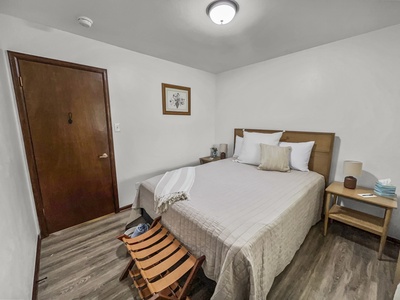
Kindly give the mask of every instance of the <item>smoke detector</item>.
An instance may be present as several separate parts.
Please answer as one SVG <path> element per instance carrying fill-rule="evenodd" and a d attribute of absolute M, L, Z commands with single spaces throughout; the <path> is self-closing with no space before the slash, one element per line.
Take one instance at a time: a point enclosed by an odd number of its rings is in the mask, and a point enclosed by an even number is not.
<path fill-rule="evenodd" d="M 81 16 L 77 18 L 79 19 L 78 20 L 79 24 L 87 28 L 90 28 L 92 26 L 93 22 L 94 21 L 89 18 L 85 16 Z"/>

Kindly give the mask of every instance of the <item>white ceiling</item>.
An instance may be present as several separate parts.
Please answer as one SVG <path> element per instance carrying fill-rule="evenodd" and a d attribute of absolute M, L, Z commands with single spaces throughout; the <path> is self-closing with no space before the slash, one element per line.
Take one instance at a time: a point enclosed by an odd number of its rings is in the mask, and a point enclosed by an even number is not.
<path fill-rule="evenodd" d="M 97 40 L 156 57 L 214 73 L 218 73 L 331 42 L 350 37 L 400 23 L 400 1 L 374 0 L 237 0 L 240 7 L 237 15 L 232 22 L 226 25 L 215 25 L 204 12 L 211 0 L 23 0 L 0 0 L 0 12 Z M 76 20 L 81 15 L 87 16 L 94 20 L 94 25 L 90 29 L 80 26 Z"/>

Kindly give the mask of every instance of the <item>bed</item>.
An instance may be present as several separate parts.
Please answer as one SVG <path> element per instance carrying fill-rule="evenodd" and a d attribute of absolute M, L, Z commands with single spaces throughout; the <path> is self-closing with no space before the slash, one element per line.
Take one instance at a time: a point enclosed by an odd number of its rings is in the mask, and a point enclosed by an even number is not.
<path fill-rule="evenodd" d="M 203 268 L 205 275 L 217 283 L 212 299 L 265 299 L 275 277 L 280 274 L 290 262 L 304 240 L 309 230 L 321 217 L 321 210 L 324 188 L 328 184 L 334 137 L 334 133 L 284 131 L 280 141 L 297 143 L 311 141 L 315 141 L 309 163 L 310 173 L 293 170 L 289 172 L 275 172 L 258 170 L 256 166 L 235 162 L 230 158 L 206 164 L 196 167 L 195 181 L 190 192 L 190 200 L 175 202 L 162 216 L 162 223 L 196 256 L 205 255 L 206 259 Z M 157 216 L 154 210 L 154 190 L 162 175 L 145 180 L 140 186 L 133 207 L 137 209 L 143 209 L 152 219 Z M 274 133 L 278 130 L 266 130 L 244 129 L 247 132 Z M 234 129 L 234 138 L 243 136 L 243 129 Z"/>

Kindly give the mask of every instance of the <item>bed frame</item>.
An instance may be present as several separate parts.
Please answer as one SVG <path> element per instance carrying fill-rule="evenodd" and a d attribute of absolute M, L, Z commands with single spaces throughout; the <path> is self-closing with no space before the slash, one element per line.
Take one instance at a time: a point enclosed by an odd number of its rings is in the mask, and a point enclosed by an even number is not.
<path fill-rule="evenodd" d="M 311 153 L 309 164 L 309 169 L 320 174 L 324 176 L 325 180 L 325 185 L 327 186 L 329 182 L 329 178 L 332 158 L 335 133 L 313 132 L 294 131 L 274 130 L 250 129 L 243 129 L 235 128 L 234 131 L 234 141 L 236 144 L 236 136 L 243 137 L 243 132 L 245 131 L 249 132 L 268 133 L 272 133 L 284 131 L 280 141 L 283 142 L 302 142 L 315 141 L 315 143 Z"/>

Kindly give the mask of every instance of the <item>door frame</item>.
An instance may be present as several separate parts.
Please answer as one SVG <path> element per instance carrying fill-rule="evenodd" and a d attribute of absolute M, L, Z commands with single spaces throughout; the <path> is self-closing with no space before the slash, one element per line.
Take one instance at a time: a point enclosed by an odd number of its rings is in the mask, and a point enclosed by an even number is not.
<path fill-rule="evenodd" d="M 103 86 L 105 98 L 105 106 L 107 129 L 111 172 L 114 206 L 115 214 L 120 211 L 119 205 L 116 173 L 112 129 L 109 94 L 108 87 L 107 70 L 99 68 L 47 58 L 20 53 L 11 51 L 7 51 L 10 64 L 11 72 L 14 88 L 15 95 L 24 143 L 25 150 L 30 176 L 33 193 L 40 230 L 41 237 L 47 237 L 49 233 L 46 222 L 43 201 L 40 188 L 38 174 L 35 159 L 33 146 L 25 100 L 22 78 L 20 74 L 19 65 L 19 61 L 28 61 L 41 63 L 70 68 L 93 72 L 101 74 L 103 79 Z"/>

